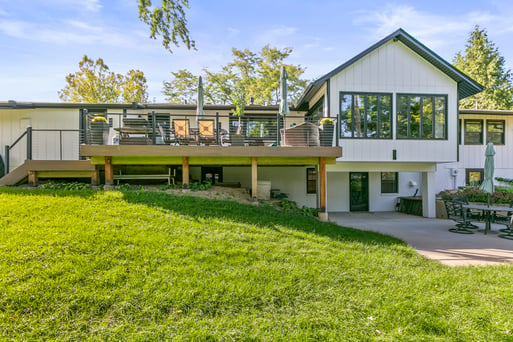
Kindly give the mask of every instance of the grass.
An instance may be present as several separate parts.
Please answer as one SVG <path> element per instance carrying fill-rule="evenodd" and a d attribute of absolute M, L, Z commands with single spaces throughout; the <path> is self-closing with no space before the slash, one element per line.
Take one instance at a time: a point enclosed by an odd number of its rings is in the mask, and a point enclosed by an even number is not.
<path fill-rule="evenodd" d="M 175 196 L 160 192 L 128 191 L 94 192 L 90 191 L 25 190 L 2 188 L 0 194 L 0 340 L 66 340 L 296 341 L 338 340 L 347 341 L 513 341 L 513 267 L 506 266 L 450 268 L 424 258 L 400 241 L 383 235 L 340 227 L 304 216 L 280 212 L 268 206 L 245 206 L 232 201 L 217 201 Z"/>

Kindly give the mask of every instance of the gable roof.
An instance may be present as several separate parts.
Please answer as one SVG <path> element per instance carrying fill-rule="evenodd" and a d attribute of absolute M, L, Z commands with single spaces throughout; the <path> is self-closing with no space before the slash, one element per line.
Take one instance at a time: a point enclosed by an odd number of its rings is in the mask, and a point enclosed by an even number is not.
<path fill-rule="evenodd" d="M 298 101 L 296 107 L 305 111 L 306 102 L 321 88 L 322 84 L 346 68 L 359 60 L 374 50 L 392 40 L 401 42 L 421 57 L 444 73 L 458 84 L 458 94 L 460 99 L 479 93 L 485 88 L 474 80 L 453 66 L 402 29 L 401 28 L 370 47 L 338 67 L 310 84 L 305 90 Z"/>

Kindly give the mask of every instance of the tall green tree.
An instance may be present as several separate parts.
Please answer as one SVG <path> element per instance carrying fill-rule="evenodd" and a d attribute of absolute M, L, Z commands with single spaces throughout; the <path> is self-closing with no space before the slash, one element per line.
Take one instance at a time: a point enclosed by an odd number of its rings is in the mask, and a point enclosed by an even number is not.
<path fill-rule="evenodd" d="M 483 92 L 467 98 L 460 101 L 460 108 L 473 109 L 513 109 L 513 94 L 512 75 L 510 70 L 505 68 L 505 59 L 500 54 L 494 43 L 489 40 L 485 29 L 481 29 L 476 25 L 474 29 L 470 34 L 464 54 L 458 52 L 453 61 L 454 66 L 470 76 L 486 88 Z"/>
<path fill-rule="evenodd" d="M 171 103 L 197 103 L 197 92 L 199 77 L 194 75 L 186 69 L 182 69 L 176 72 L 171 72 L 174 79 L 168 82 L 164 81 L 164 87 L 162 93 L 166 96 L 165 100 Z"/>
<path fill-rule="evenodd" d="M 222 67 L 220 71 L 214 72 L 204 69 L 206 75 L 204 96 L 208 102 L 222 104 L 230 103 L 235 105 L 245 103 L 246 105 L 251 97 L 254 104 L 270 105 L 279 103 L 279 92 L 280 66 L 284 65 L 288 74 L 288 95 L 291 103 L 297 99 L 305 88 L 307 81 L 300 78 L 304 71 L 303 67 L 284 63 L 285 59 L 289 57 L 293 50 L 289 48 L 282 49 L 272 48 L 267 45 L 257 54 L 248 50 L 232 49 L 233 61 Z M 182 70 L 172 74 L 174 78 L 171 82 L 164 82 L 163 93 L 173 102 L 183 102 L 181 98 L 190 98 L 190 93 L 194 91 L 197 84 L 197 78 L 186 70 Z"/>
<path fill-rule="evenodd" d="M 95 61 L 85 54 L 79 64 L 79 71 L 66 75 L 66 86 L 58 92 L 59 96 L 62 100 L 67 102 L 90 103 L 129 103 L 133 102 L 146 103 L 148 99 L 146 79 L 143 72 L 138 70 L 130 70 L 125 76 L 110 71 L 108 66 L 104 63 L 103 59 L 99 58 Z"/>
<path fill-rule="evenodd" d="M 150 38 L 155 39 L 161 35 L 163 45 L 169 52 L 173 52 L 170 45 L 179 46 L 182 42 L 188 49 L 195 48 L 195 41 L 190 38 L 190 33 L 187 27 L 187 22 L 184 10 L 189 8 L 189 0 L 161 0 L 161 6 L 153 6 L 151 0 L 138 0 L 139 19 L 150 26 Z"/>

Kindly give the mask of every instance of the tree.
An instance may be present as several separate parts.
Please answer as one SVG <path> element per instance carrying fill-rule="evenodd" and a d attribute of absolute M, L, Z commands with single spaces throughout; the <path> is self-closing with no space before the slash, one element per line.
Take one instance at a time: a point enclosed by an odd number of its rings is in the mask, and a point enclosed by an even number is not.
<path fill-rule="evenodd" d="M 187 49 L 195 48 L 195 41 L 190 39 L 190 33 L 187 27 L 187 21 L 185 15 L 185 8 L 189 8 L 189 0 L 162 0 L 161 6 L 152 7 L 152 0 L 138 0 L 139 16 L 140 20 L 150 26 L 151 33 L 150 38 L 155 39 L 160 35 L 162 38 L 162 44 L 168 51 L 172 53 L 170 45 L 179 46 L 180 43 L 184 43 Z"/>
<path fill-rule="evenodd" d="M 512 75 L 510 70 L 505 70 L 505 60 L 499 53 L 493 42 L 489 41 L 486 31 L 480 28 L 476 25 L 467 42 L 464 56 L 459 51 L 454 58 L 453 63 L 456 67 L 470 76 L 486 88 L 483 92 L 467 98 L 460 101 L 460 107 L 470 109 L 509 109 L 513 108 L 513 96 Z"/>
<path fill-rule="evenodd" d="M 67 75 L 66 78 L 67 85 L 58 93 L 61 100 L 68 102 L 93 103 L 117 103 L 122 102 L 129 103 L 133 102 L 146 103 L 148 99 L 146 79 L 143 72 L 138 70 L 130 70 L 126 76 L 109 71 L 109 67 L 104 63 L 103 59 L 99 58 L 95 61 L 84 55 L 82 60 L 79 63 L 79 71 Z"/>
<path fill-rule="evenodd" d="M 197 99 L 197 90 L 199 79 L 199 77 L 195 76 L 190 72 L 184 69 L 182 69 L 177 72 L 171 72 L 174 78 L 171 82 L 164 82 L 164 90 L 161 92 L 168 97 L 164 98 L 171 103 L 196 103 Z"/>
<path fill-rule="evenodd" d="M 307 81 L 300 78 L 304 71 L 302 67 L 289 64 L 284 64 L 284 60 L 292 54 L 292 48 L 287 48 L 280 50 L 267 45 L 257 54 L 247 50 L 231 49 L 234 60 L 225 66 L 218 72 L 212 72 L 207 69 L 202 70 L 206 73 L 204 95 L 207 102 L 223 104 L 229 103 L 234 104 L 247 104 L 248 99 L 253 98 L 253 103 L 267 105 L 277 104 L 279 100 L 280 65 L 284 65 L 289 76 L 287 85 L 290 102 L 296 101 L 306 86 Z M 198 79 L 184 69 L 172 74 L 175 78 L 170 82 L 164 82 L 163 94 L 175 94 L 172 102 L 178 101 L 182 98 L 190 97 L 190 93 L 194 91 L 197 82 L 191 83 L 193 79 Z"/>

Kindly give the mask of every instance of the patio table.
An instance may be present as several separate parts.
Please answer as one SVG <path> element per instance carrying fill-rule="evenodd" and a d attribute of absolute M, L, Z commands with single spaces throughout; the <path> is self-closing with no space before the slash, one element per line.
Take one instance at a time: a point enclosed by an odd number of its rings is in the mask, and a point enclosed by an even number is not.
<path fill-rule="evenodd" d="M 462 207 L 468 209 L 479 210 L 483 211 L 485 219 L 485 230 L 484 232 L 486 235 L 489 230 L 490 232 L 492 216 L 492 212 L 502 211 L 503 212 L 513 212 L 513 208 L 500 206 L 477 205 L 475 205 L 477 204 L 463 204 Z"/>

